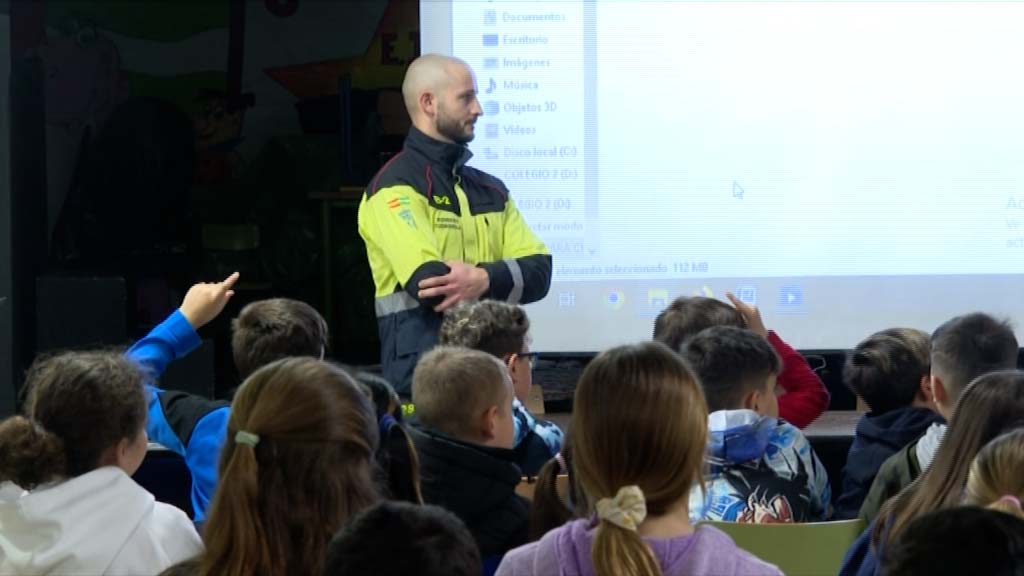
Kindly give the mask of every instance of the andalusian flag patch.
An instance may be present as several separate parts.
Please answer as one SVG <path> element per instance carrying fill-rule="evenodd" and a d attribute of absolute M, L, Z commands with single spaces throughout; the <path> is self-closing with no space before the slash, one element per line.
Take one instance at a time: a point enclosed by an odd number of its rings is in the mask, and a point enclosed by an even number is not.
<path fill-rule="evenodd" d="M 409 226 L 410 228 L 415 229 L 417 228 L 414 216 L 410 210 L 404 207 L 398 214 Z"/>
<path fill-rule="evenodd" d="M 401 207 L 410 205 L 410 199 L 406 196 L 396 196 L 387 201 L 388 207 L 392 209 L 397 209 Z"/>

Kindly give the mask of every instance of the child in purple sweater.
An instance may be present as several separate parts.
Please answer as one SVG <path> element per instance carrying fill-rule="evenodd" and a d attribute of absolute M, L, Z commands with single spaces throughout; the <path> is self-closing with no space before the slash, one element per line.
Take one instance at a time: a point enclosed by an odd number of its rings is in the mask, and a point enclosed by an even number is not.
<path fill-rule="evenodd" d="M 590 518 L 574 521 L 547 533 L 541 540 L 509 551 L 499 566 L 497 576 L 537 574 L 554 575 L 709 575 L 713 574 L 782 575 L 780 570 L 739 549 L 727 535 L 711 526 L 691 526 L 688 515 L 688 496 L 692 486 L 700 482 L 707 435 L 707 408 L 698 382 L 680 358 L 662 344 L 648 343 L 615 348 L 601 354 L 585 368 L 576 390 L 570 440 L 575 478 L 583 494 L 582 502 L 576 502 L 577 511 Z"/>

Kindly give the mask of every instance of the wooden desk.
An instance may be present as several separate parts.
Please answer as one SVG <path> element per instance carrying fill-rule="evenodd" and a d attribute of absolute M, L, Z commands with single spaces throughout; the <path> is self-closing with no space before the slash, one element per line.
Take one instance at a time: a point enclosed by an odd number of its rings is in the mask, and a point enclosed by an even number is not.
<path fill-rule="evenodd" d="M 857 421 L 861 418 L 862 412 L 852 411 L 827 411 L 813 423 L 804 430 L 804 434 L 810 439 L 816 440 L 821 439 L 852 439 Z M 545 413 L 541 418 L 549 420 L 557 424 L 563 431 L 567 430 L 571 419 L 571 413 Z"/>

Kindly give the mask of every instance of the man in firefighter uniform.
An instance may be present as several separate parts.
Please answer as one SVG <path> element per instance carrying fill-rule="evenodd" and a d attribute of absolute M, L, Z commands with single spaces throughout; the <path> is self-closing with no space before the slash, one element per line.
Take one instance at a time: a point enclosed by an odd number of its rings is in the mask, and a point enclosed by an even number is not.
<path fill-rule="evenodd" d="M 465 164 L 472 155 L 466 145 L 473 139 L 475 122 L 482 114 L 473 73 L 463 61 L 430 53 L 415 60 L 408 69 L 401 90 L 413 124 L 401 152 L 380 169 L 367 188 L 358 211 L 358 229 L 365 242 L 376 289 L 375 309 L 379 328 L 383 374 L 405 398 L 411 394 L 411 376 L 419 355 L 436 345 L 442 312 L 460 302 L 488 298 L 523 304 L 540 300 L 548 293 L 553 265 L 548 249 L 526 224 L 501 180 Z"/>

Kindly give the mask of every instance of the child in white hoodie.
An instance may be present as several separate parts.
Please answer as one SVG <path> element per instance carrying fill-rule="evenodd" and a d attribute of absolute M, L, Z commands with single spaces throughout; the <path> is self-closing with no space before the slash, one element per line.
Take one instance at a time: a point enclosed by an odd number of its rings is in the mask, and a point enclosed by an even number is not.
<path fill-rule="evenodd" d="M 169 566 L 200 554 L 204 547 L 189 518 L 181 510 L 159 502 L 130 478 L 144 459 L 148 445 L 145 429 L 147 409 L 140 370 L 122 355 L 103 352 L 75 352 L 37 361 L 28 373 L 25 416 L 14 416 L 0 423 L 0 574 L 78 574 L 131 575 L 157 574 Z"/>

